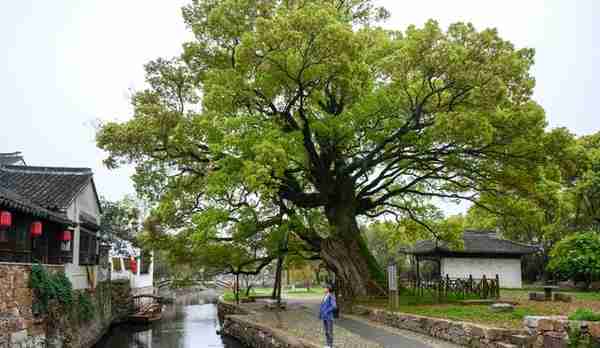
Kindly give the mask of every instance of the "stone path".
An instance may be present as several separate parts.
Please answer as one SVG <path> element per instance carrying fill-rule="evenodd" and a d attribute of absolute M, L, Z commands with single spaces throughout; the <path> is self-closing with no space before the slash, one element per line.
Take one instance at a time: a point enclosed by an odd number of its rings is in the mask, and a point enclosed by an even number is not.
<path fill-rule="evenodd" d="M 342 329 L 349 332 L 357 335 L 364 340 L 372 342 L 381 347 L 388 348 L 459 348 L 460 346 L 450 343 L 414 333 L 404 330 L 395 329 L 373 323 L 363 318 L 349 315 L 343 315 L 341 319 L 335 320 L 336 330 Z M 293 303 L 299 304 L 303 304 L 307 312 L 315 318 L 318 312 L 319 301 L 309 300 L 303 301 L 293 301 Z M 335 347 L 346 347 L 335 342 Z"/>
<path fill-rule="evenodd" d="M 311 311 L 308 311 L 305 307 L 295 306 L 283 312 L 267 311 L 259 312 L 253 316 L 253 319 L 262 324 L 275 329 L 284 331 L 288 334 L 311 342 L 319 346 L 324 346 L 324 332 L 322 324 Z M 366 338 L 352 331 L 338 325 L 335 326 L 334 333 L 334 346 L 337 348 L 383 348 L 383 346 L 377 342 Z"/>

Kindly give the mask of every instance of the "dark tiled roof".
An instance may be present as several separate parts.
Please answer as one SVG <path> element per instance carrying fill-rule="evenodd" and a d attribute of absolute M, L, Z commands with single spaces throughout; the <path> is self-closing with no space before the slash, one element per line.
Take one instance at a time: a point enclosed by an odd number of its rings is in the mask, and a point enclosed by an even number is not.
<path fill-rule="evenodd" d="M 0 187 L 0 205 L 13 210 L 32 215 L 39 218 L 44 218 L 55 222 L 72 225 L 74 223 L 67 218 L 63 213 L 58 213 L 50 211 L 32 202 L 24 197 L 1 186 Z"/>
<path fill-rule="evenodd" d="M 15 165 L 17 164 L 24 163 L 24 159 L 20 152 L 15 152 L 13 153 L 0 153 L 0 166 L 5 165 Z"/>
<path fill-rule="evenodd" d="M 451 248 L 445 242 L 439 241 L 437 243 L 433 240 L 425 240 L 417 242 L 409 253 L 417 255 L 429 255 L 439 253 L 472 254 L 485 254 L 508 255 L 523 255 L 533 253 L 537 251 L 536 247 L 504 239 L 499 238 L 496 233 L 466 231 L 463 236 L 464 244 L 464 248 L 460 250 Z"/>
<path fill-rule="evenodd" d="M 87 168 L 38 167 L 28 166 L 2 166 L 0 169 L 0 184 L 9 190 L 14 192 L 23 197 L 26 197 L 34 203 L 47 209 L 54 210 L 60 210 L 68 208 L 68 207 L 85 186 L 89 184 L 93 175 L 91 169 Z"/>

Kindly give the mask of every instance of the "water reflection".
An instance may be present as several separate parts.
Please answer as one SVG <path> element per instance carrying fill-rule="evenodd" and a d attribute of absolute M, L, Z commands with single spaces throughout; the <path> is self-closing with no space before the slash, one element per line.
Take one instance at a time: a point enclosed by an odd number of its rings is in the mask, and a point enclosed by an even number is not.
<path fill-rule="evenodd" d="M 113 328 L 94 348 L 168 348 L 208 347 L 215 348 L 241 348 L 242 346 L 235 340 L 220 336 L 216 333 L 219 326 L 216 305 L 205 302 L 208 295 L 200 293 L 182 296 L 178 296 L 176 304 L 166 306 L 161 320 L 147 327 L 123 325 Z"/>

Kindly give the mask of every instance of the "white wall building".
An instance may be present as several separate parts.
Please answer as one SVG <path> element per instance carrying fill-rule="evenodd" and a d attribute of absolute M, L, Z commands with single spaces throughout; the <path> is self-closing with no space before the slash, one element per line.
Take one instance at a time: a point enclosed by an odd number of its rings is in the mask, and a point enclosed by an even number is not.
<path fill-rule="evenodd" d="M 498 276 L 500 281 L 500 288 L 522 288 L 522 271 L 521 262 L 522 256 L 537 252 L 536 248 L 531 246 L 499 238 L 496 233 L 466 231 L 463 236 L 464 248 L 450 248 L 446 243 L 429 240 L 417 242 L 410 254 L 415 256 L 417 263 L 426 260 L 434 261 L 439 263 L 439 275 L 443 277 L 458 278 L 467 278 L 471 276 L 475 279 L 480 279 L 484 276 L 489 279 Z"/>
<path fill-rule="evenodd" d="M 111 271 L 111 280 L 120 280 L 125 279 L 129 280 L 133 295 L 150 294 L 154 293 L 153 275 L 154 271 L 154 262 L 153 252 L 144 254 L 141 249 L 134 247 L 130 242 L 119 239 L 113 241 L 111 249 L 109 253 L 109 259 Z M 135 267 L 133 267 L 132 260 L 135 260 Z"/>

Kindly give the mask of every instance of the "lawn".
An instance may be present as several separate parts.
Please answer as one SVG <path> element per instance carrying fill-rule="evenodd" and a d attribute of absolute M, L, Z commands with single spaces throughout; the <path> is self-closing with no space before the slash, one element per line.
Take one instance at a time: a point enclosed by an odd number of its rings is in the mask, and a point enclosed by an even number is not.
<path fill-rule="evenodd" d="M 282 294 L 283 299 L 304 298 L 314 298 L 322 296 L 323 292 L 321 288 L 316 287 L 311 289 L 303 288 L 287 289 L 283 289 Z M 272 293 L 272 288 L 252 288 L 250 292 L 250 296 L 270 296 Z M 227 301 L 234 301 L 235 297 L 232 291 L 228 290 L 224 292 L 224 299 Z M 245 299 L 244 292 L 243 290 L 240 294 L 240 299 Z"/>
<path fill-rule="evenodd" d="M 440 304 L 430 296 L 415 296 L 405 293 L 400 296 L 400 306 L 394 311 L 421 315 L 477 323 L 491 326 L 507 328 L 522 328 L 523 317 L 530 315 L 570 315 L 580 308 L 588 308 L 600 313 L 600 293 L 586 292 L 569 292 L 574 298 L 573 303 L 549 302 L 537 302 L 528 300 L 528 293 L 532 290 L 501 290 L 501 299 L 514 301 L 518 304 L 513 312 L 503 313 L 492 312 L 487 305 L 461 305 L 457 299 L 451 299 L 446 303 Z M 359 301 L 365 305 L 389 309 L 388 300 Z"/>

